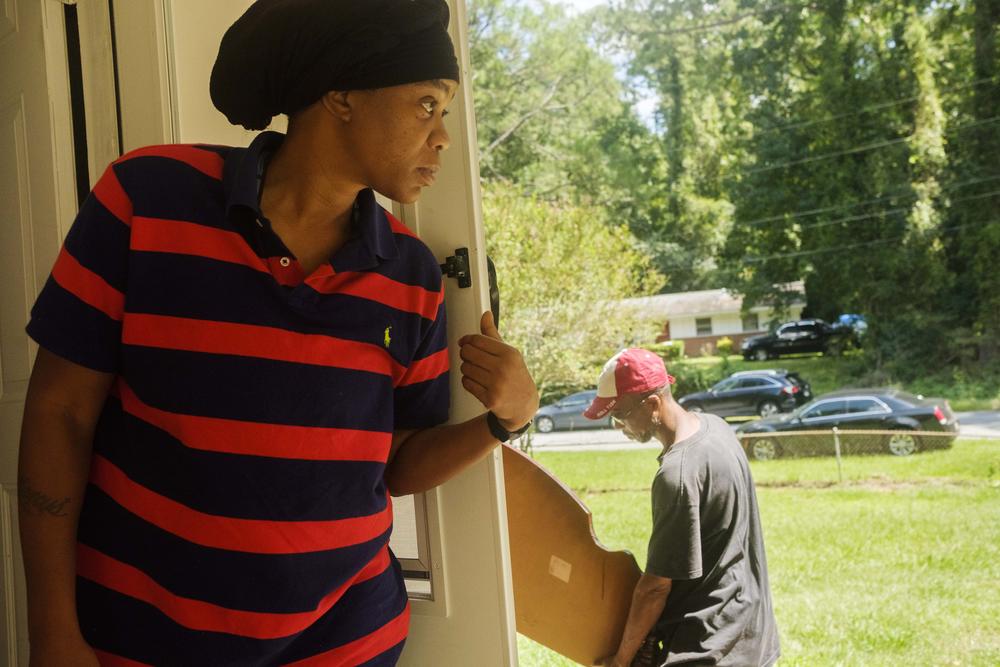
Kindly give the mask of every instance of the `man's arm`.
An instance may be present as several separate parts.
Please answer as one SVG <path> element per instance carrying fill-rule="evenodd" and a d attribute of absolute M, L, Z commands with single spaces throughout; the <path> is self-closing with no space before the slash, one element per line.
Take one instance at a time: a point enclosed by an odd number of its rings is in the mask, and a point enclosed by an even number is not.
<path fill-rule="evenodd" d="M 626 625 L 616 654 L 602 663 L 609 667 L 628 667 L 631 663 L 642 644 L 653 628 L 663 612 L 671 587 L 672 580 L 654 575 L 643 573 L 635 587 Z"/>
<path fill-rule="evenodd" d="M 487 426 L 485 414 L 462 423 L 414 431 L 398 431 L 394 435 L 384 478 L 392 495 L 404 495 L 425 491 L 446 481 L 488 454 L 499 443 Z M 481 319 L 481 335 L 464 336 L 459 342 L 463 362 L 461 366 L 463 387 L 477 398 L 487 410 L 492 411 L 504 427 L 513 432 L 528 423 L 538 409 L 538 392 L 519 351 L 503 342 L 493 322 L 492 313 L 486 312 Z"/>
<path fill-rule="evenodd" d="M 76 611 L 76 537 L 79 515 L 90 469 L 93 433 L 113 378 L 111 374 L 94 371 L 59 357 L 41 348 L 38 353 L 29 384 L 22 426 L 18 468 L 19 518 L 22 551 L 27 582 L 29 635 L 32 646 L 31 665 L 97 664 L 96 657 L 82 639 Z"/>

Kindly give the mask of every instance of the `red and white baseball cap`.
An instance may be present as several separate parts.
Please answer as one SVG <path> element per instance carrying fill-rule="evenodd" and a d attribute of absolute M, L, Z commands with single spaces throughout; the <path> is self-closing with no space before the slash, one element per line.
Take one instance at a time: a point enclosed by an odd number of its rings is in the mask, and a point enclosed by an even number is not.
<path fill-rule="evenodd" d="M 620 351 L 606 363 L 599 377 L 597 388 L 597 395 L 590 406 L 583 413 L 586 418 L 595 420 L 605 417 L 615 406 L 623 395 L 649 392 L 675 382 L 675 378 L 667 373 L 662 359 L 656 354 L 647 350 L 635 348 L 628 348 Z"/>

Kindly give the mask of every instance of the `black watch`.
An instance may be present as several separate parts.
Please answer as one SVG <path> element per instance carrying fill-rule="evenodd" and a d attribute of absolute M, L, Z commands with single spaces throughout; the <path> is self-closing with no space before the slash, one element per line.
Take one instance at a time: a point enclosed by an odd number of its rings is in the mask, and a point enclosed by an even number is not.
<path fill-rule="evenodd" d="M 513 438 L 521 435 L 529 429 L 533 422 L 530 420 L 522 427 L 513 431 L 509 431 L 502 425 L 497 417 L 491 410 L 486 413 L 486 422 L 491 433 L 495 438 L 501 442 L 507 442 Z"/>

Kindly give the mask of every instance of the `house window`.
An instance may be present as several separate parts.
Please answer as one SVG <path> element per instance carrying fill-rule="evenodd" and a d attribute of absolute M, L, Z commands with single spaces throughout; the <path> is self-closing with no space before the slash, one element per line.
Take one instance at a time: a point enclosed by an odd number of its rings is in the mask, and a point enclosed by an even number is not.
<path fill-rule="evenodd" d="M 708 336 L 712 335 L 712 322 L 711 318 L 696 318 L 696 332 L 698 336 Z"/>
<path fill-rule="evenodd" d="M 742 317 L 742 330 L 745 332 L 754 332 L 760 330 L 759 323 L 759 317 L 757 313 L 751 313 Z"/>

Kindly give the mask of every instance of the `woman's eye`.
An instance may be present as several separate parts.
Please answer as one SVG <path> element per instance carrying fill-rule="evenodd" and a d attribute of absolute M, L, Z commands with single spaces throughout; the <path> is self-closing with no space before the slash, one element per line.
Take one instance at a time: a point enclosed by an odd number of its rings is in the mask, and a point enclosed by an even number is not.
<path fill-rule="evenodd" d="M 422 101 L 421 105 L 425 111 L 429 114 L 433 114 L 435 110 L 437 105 L 435 101 Z"/>

